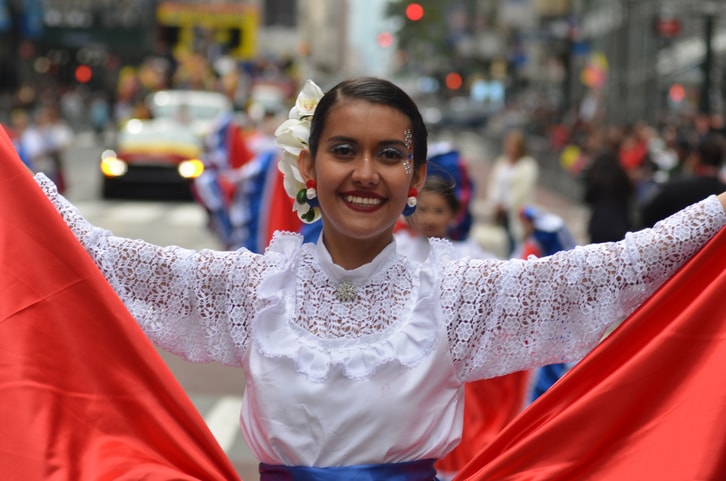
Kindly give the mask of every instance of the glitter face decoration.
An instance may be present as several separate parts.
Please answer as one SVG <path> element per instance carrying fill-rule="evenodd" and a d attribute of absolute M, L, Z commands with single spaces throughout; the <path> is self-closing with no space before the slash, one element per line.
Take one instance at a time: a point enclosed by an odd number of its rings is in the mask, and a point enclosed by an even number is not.
<path fill-rule="evenodd" d="M 413 142 L 412 133 L 410 129 L 406 129 L 404 132 L 404 143 L 408 151 L 407 157 L 403 163 L 404 170 L 406 174 L 411 174 L 413 171 Z"/>

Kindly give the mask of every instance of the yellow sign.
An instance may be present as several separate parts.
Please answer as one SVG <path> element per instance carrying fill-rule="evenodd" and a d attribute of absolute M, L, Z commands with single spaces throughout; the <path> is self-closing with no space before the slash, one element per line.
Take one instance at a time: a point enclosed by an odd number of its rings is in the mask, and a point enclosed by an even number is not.
<path fill-rule="evenodd" d="M 190 4 L 175 2 L 161 2 L 157 9 L 157 20 L 160 25 L 170 27 L 178 27 L 180 31 L 180 42 L 188 43 L 194 40 L 194 29 L 200 27 L 216 32 L 215 37 L 226 43 L 233 39 L 231 54 L 239 58 L 248 59 L 256 56 L 256 39 L 259 22 L 259 13 L 256 6 L 246 3 L 238 3 L 222 4 L 210 3 Z"/>

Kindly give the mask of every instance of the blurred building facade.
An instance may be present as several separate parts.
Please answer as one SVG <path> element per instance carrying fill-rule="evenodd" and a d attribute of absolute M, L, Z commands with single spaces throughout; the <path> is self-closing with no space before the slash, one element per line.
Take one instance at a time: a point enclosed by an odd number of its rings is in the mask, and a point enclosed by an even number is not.
<path fill-rule="evenodd" d="M 726 88 L 726 2 L 707 0 L 461 0 L 446 3 L 444 9 L 441 2 L 416 0 L 426 11 L 441 15 L 446 32 L 439 44 L 447 43 L 445 50 L 423 49 L 424 55 L 416 59 L 413 46 L 409 52 L 409 68 L 423 75 L 438 75 L 440 81 L 446 73 L 455 73 L 464 78 L 458 96 L 478 78 L 501 80 L 505 84 L 508 101 L 519 99 L 535 111 L 538 104 L 545 109 L 556 107 L 564 115 L 571 112 L 588 117 L 605 114 L 613 122 L 630 123 L 642 120 L 654 122 L 666 115 L 691 112 L 722 113 Z M 401 13 L 413 1 L 391 0 Z M 424 20 L 409 22 L 404 19 L 403 27 L 415 30 Z"/>
<path fill-rule="evenodd" d="M 488 81 L 498 81 L 505 87 L 507 100 L 520 99 L 531 107 L 594 115 L 601 111 L 617 122 L 654 121 L 672 112 L 700 111 L 720 114 L 726 85 L 726 9 L 723 1 L 699 0 L 417 0 L 427 13 L 418 23 L 390 15 L 390 9 L 402 12 L 413 1 L 401 0 L 0 0 L 0 94 L 15 91 L 27 81 L 77 84 L 76 70 L 81 64 L 90 67 L 92 88 L 113 89 L 122 66 L 140 62 L 149 55 L 170 59 L 176 49 L 200 50 L 208 57 L 224 54 L 239 62 L 285 65 L 286 75 L 313 79 L 326 86 L 343 77 L 361 74 L 436 77 L 447 96 L 471 96 Z M 446 76 L 453 72 L 462 80 L 446 92 Z M 398 44 L 408 28 L 417 35 L 413 42 Z"/>
<path fill-rule="evenodd" d="M 128 67 L 143 69 L 142 64 L 154 57 L 156 63 L 175 64 L 188 53 L 199 55 L 214 63 L 217 58 L 227 61 L 217 64 L 228 71 L 230 63 L 236 63 L 245 73 L 266 74 L 274 67 L 289 76 L 293 69 L 289 67 L 300 57 L 300 14 L 297 0 L 0 0 L 0 111 L 5 113 L 14 106 L 31 107 L 39 92 L 47 92 L 51 97 L 67 90 L 103 91 L 113 96 Z"/>
<path fill-rule="evenodd" d="M 299 74 L 324 79 L 343 75 L 356 67 L 355 56 L 349 55 L 349 0 L 51 0 L 0 0 L 0 93 L 16 90 L 23 84 L 45 77 L 63 84 L 73 84 L 76 67 L 87 64 L 93 71 L 92 86 L 96 88 L 113 88 L 119 69 L 126 65 L 137 65 L 150 55 L 169 57 L 180 50 L 197 51 L 209 57 L 225 53 L 239 62 L 276 62 L 281 60 L 298 64 Z"/>
<path fill-rule="evenodd" d="M 695 0 L 687 1 L 635 0 L 580 0 L 574 10 L 578 23 L 580 38 L 588 44 L 590 52 L 601 52 L 608 62 L 607 79 L 601 88 L 609 117 L 624 122 L 643 120 L 655 122 L 666 114 L 682 112 L 722 113 L 726 74 L 725 56 L 726 50 L 726 5 L 722 2 Z"/>

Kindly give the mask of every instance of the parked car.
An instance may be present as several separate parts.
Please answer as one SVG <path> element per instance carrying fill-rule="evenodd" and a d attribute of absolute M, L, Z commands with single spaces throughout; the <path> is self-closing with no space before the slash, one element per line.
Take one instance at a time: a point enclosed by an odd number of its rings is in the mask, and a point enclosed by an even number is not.
<path fill-rule="evenodd" d="M 192 199 L 191 183 L 203 172 L 204 167 L 201 159 L 203 155 L 205 138 L 212 130 L 215 120 L 224 113 L 232 109 L 231 101 L 221 93 L 206 91 L 178 90 L 162 90 L 150 94 L 145 101 L 151 118 L 132 118 L 119 127 L 113 148 L 105 150 L 101 155 L 100 168 L 102 175 L 102 198 L 132 197 L 181 199 Z"/>
<path fill-rule="evenodd" d="M 440 123 L 442 128 L 452 128 L 457 129 L 461 128 L 468 129 L 480 129 L 486 127 L 488 121 L 490 116 L 490 112 L 486 105 L 480 102 L 476 102 L 466 97 L 461 96 L 450 98 L 441 114 Z"/>

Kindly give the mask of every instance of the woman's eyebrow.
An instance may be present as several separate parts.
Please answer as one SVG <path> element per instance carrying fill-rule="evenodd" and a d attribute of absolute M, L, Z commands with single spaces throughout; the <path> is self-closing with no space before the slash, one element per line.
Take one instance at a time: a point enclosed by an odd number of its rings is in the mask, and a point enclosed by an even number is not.
<path fill-rule="evenodd" d="M 352 137 L 341 135 L 334 135 L 326 139 L 327 142 L 345 142 L 357 144 L 358 140 Z M 387 140 L 382 140 L 377 143 L 378 146 L 399 146 L 406 147 L 406 143 L 400 139 L 385 139 Z"/>
<path fill-rule="evenodd" d="M 326 142 L 343 142 L 356 143 L 357 141 L 352 137 L 345 136 L 341 135 L 334 135 L 332 136 L 327 138 Z"/>

